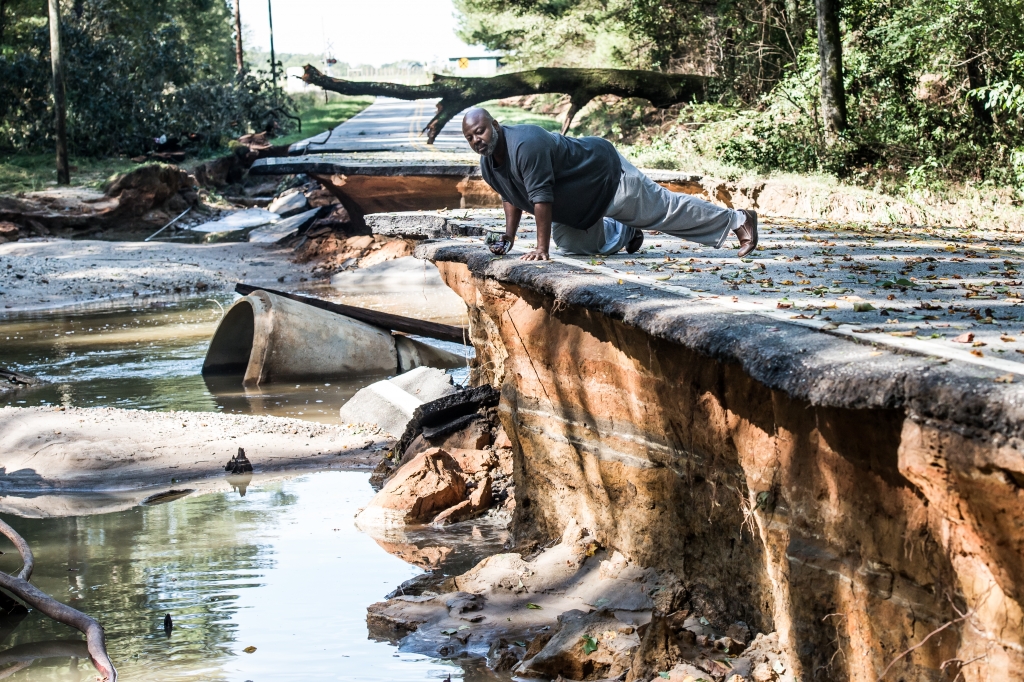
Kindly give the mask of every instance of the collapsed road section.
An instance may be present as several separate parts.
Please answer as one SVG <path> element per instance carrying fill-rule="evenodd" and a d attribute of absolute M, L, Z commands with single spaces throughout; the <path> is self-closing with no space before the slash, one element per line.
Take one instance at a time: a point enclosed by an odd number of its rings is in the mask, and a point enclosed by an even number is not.
<path fill-rule="evenodd" d="M 999 366 L 953 360 L 913 348 L 862 342 L 810 326 L 767 317 L 642 282 L 627 288 L 619 276 L 570 262 L 534 264 L 491 255 L 478 240 L 422 242 L 416 254 L 437 264 L 445 281 L 468 303 L 475 354 L 471 383 L 501 389 L 498 413 L 512 445 L 516 498 L 512 527 L 517 553 L 492 557 L 469 573 L 415 597 L 399 596 L 370 608 L 371 630 L 390 631 L 410 649 L 444 655 L 486 654 L 495 666 L 547 677 L 651 679 L 670 669 L 768 679 L 820 679 L 1013 679 L 1024 662 L 1022 488 L 1022 389 Z M 460 621 L 488 623 L 485 643 L 460 630 Z"/>

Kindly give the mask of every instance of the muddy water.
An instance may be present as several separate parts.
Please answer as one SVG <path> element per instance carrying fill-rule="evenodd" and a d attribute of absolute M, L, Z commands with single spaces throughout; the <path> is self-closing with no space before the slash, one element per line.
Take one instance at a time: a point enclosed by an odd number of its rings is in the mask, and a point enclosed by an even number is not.
<path fill-rule="evenodd" d="M 353 515 L 373 495 L 365 473 L 323 472 L 237 492 L 194 495 L 159 505 L 100 515 L 44 519 L 3 518 L 25 536 L 35 551 L 37 569 L 32 582 L 55 597 L 98 618 L 106 628 L 110 652 L 123 680 L 189 680 L 220 681 L 321 680 L 398 681 L 507 679 L 488 672 L 478 663 L 457 664 L 403 653 L 388 643 L 368 640 L 364 608 L 422 571 L 394 556 L 353 526 Z M 439 571 L 461 573 L 484 556 L 500 551 L 506 532 L 486 521 L 460 523 L 445 530 L 424 530 L 407 541 L 418 546 L 443 545 L 454 548 Z M 32 612 L 10 633 L 0 619 L 0 661 L 8 648 L 59 639 L 81 639 L 75 631 Z M 38 660 L 7 679 L 22 681 L 82 681 L 94 678 L 90 662 L 63 657 Z M 14 572 L 20 565 L 9 544 L 3 541 L 0 570 Z M 162 624 L 169 613 L 174 627 L 168 637 Z"/>
<path fill-rule="evenodd" d="M 339 407 L 362 387 L 387 376 L 370 375 L 354 379 L 267 385 L 256 389 L 244 389 L 233 382 L 205 381 L 200 372 L 207 347 L 224 308 L 230 305 L 232 295 L 217 298 L 159 301 L 88 311 L 65 310 L 47 313 L 25 314 L 0 319 L 0 366 L 36 376 L 47 382 L 41 386 L 0 397 L 0 406 L 60 405 L 86 407 L 106 406 L 159 410 L 215 411 L 286 416 L 315 421 L 336 422 Z M 385 294 L 360 297 L 360 304 L 379 309 L 417 310 L 424 319 L 434 318 L 417 303 L 395 302 L 396 297 Z M 458 353 L 465 347 L 426 340 Z M 456 381 L 464 381 L 468 371 L 454 370 Z M 446 320 L 450 313 L 438 311 Z"/>

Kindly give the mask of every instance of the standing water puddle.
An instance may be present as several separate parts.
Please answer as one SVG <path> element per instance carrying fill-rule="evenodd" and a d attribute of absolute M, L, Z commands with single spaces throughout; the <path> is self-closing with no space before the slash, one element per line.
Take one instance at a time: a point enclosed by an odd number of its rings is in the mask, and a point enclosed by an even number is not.
<path fill-rule="evenodd" d="M 373 497 L 366 473 L 322 472 L 226 493 L 196 494 L 162 504 L 100 514 L 44 518 L 3 517 L 25 537 L 37 557 L 33 582 L 48 594 L 97 618 L 106 628 L 109 650 L 123 680 L 211 680 L 215 681 L 310 680 L 408 681 L 437 680 L 493 681 L 510 678 L 489 672 L 480 661 L 447 662 L 399 652 L 393 645 L 368 639 L 365 608 L 423 570 L 398 558 L 444 557 L 437 569 L 448 575 L 462 573 L 483 558 L 500 550 L 508 534 L 498 523 L 480 519 L 439 530 L 422 528 L 380 544 L 354 527 L 353 515 Z M 253 390 L 205 382 L 200 373 L 208 343 L 231 296 L 184 299 L 168 302 L 138 301 L 126 306 L 13 315 L 0 319 L 0 366 L 38 377 L 47 383 L 2 396 L 0 406 L 54 405 L 268 414 L 337 423 L 339 407 L 358 389 L 385 376 L 268 386 Z M 32 611 L 20 622 L 0 619 L 0 677 L 13 680 L 92 680 L 96 674 L 83 649 L 74 659 L 75 645 L 51 645 L 52 640 L 83 641 L 77 632 Z M 327 296 L 344 302 L 451 324 L 464 323 L 464 307 L 430 309 L 432 302 L 381 292 L 375 295 Z M 14 572 L 21 566 L 16 552 L 1 538 L 0 570 Z M 473 352 L 461 346 L 423 339 L 455 352 Z M 48 649 L 64 655 L 33 660 L 33 653 Z M 456 382 L 465 382 L 468 370 L 451 370 Z M 175 625 L 168 636 L 162 623 L 169 613 Z M 449 547 L 451 552 L 417 551 L 429 547 Z M 313 295 L 337 293 L 318 289 Z"/>
<path fill-rule="evenodd" d="M 57 405 L 85 407 L 115 407 L 157 410 L 221 411 L 231 413 L 277 415 L 336 424 L 339 407 L 359 389 L 388 375 L 371 375 L 348 379 L 269 385 L 247 390 L 234 382 L 206 381 L 200 374 L 206 351 L 223 310 L 232 303 L 232 296 L 221 296 L 219 300 L 194 298 L 85 312 L 67 311 L 22 314 L 0 320 L 0 366 L 44 379 L 43 385 L 0 397 L 0 405 L 19 406 Z M 409 315 L 407 297 L 384 294 L 373 297 L 361 296 L 357 304 L 393 312 L 396 307 Z M 420 339 L 457 353 L 472 352 L 463 345 Z M 469 371 L 453 370 L 455 381 L 464 383 Z M 439 321 L 419 308 L 420 319 Z M 449 321 L 451 312 L 441 314 L 442 321 Z"/>
<path fill-rule="evenodd" d="M 37 559 L 33 583 L 56 598 L 97 618 L 106 628 L 109 651 L 122 680 L 199 680 L 209 681 L 348 680 L 392 682 L 438 680 L 490 681 L 508 679 L 487 671 L 479 661 L 456 664 L 398 652 L 392 645 L 367 639 L 366 608 L 406 580 L 423 572 L 389 553 L 354 526 L 353 516 L 373 496 L 366 473 L 324 472 L 248 488 L 243 497 L 237 492 L 194 495 L 163 504 L 98 515 L 40 519 L 4 518 L 27 539 Z M 440 568 L 445 574 L 460 574 L 485 556 L 500 551 L 507 535 L 501 527 L 483 519 L 438 530 L 419 530 L 407 546 L 453 546 Z M 51 640 L 82 640 L 78 633 L 33 611 L 11 632 L 0 619 L 0 662 L 12 646 L 38 647 Z M 87 659 L 42 658 L 6 679 L 26 681 L 90 680 L 96 673 Z M 17 553 L 4 541 L 0 570 L 14 572 L 20 568 Z M 169 613 L 174 627 L 167 636 L 163 623 Z M 0 667 L 0 678 L 13 669 Z"/>

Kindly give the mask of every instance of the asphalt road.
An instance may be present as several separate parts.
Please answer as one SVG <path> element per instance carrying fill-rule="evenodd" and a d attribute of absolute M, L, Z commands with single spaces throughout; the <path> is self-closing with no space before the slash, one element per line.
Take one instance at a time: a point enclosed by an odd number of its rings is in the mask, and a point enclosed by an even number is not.
<path fill-rule="evenodd" d="M 434 115 L 437 99 L 409 101 L 378 97 L 372 105 L 336 128 L 296 144 L 307 146 L 306 154 L 353 152 L 457 152 L 472 153 L 461 132 L 462 115 L 455 116 L 445 127 L 432 145 L 427 145 L 425 135 L 421 132 Z"/>

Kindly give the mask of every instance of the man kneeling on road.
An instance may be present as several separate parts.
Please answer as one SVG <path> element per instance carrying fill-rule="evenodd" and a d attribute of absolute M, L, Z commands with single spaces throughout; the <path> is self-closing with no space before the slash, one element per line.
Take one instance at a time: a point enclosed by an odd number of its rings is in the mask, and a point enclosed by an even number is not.
<path fill-rule="evenodd" d="M 537 227 L 537 247 L 523 256 L 522 260 L 548 260 L 551 238 L 563 251 L 585 255 L 611 255 L 624 248 L 634 254 L 643 244 L 643 229 L 654 230 L 720 249 L 731 232 L 735 232 L 740 243 L 739 257 L 749 254 L 758 245 L 757 214 L 749 210 L 724 209 L 686 194 L 674 193 L 656 184 L 621 156 L 610 142 L 598 137 L 571 138 L 531 125 L 500 126 L 485 109 L 475 108 L 465 114 L 462 130 L 471 147 L 480 154 L 483 179 L 502 197 L 506 221 L 505 236 L 490 249 L 500 255 L 512 249 L 523 211 L 534 214 Z"/>

